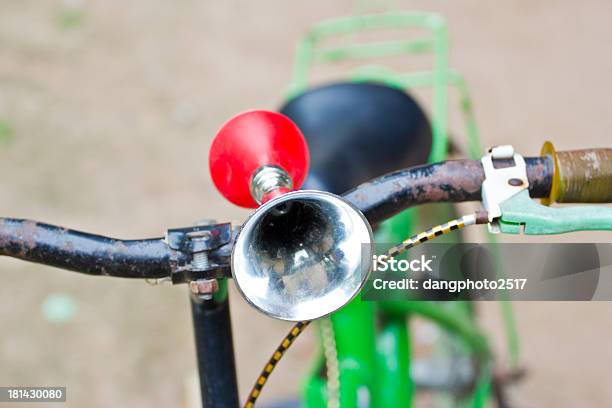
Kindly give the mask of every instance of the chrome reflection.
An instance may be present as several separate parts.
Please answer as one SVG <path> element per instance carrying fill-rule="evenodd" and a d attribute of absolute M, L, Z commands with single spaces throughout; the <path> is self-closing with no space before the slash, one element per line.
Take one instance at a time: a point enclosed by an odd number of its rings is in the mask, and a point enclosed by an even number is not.
<path fill-rule="evenodd" d="M 372 231 L 365 217 L 353 206 L 341 198 L 332 194 L 318 191 L 298 191 L 289 193 L 268 202 L 258 209 L 245 223 L 235 243 L 232 255 L 232 269 L 235 282 L 246 300 L 258 309 L 270 316 L 291 321 L 310 320 L 324 316 L 338 309 L 350 301 L 361 289 L 370 271 L 372 252 Z"/>

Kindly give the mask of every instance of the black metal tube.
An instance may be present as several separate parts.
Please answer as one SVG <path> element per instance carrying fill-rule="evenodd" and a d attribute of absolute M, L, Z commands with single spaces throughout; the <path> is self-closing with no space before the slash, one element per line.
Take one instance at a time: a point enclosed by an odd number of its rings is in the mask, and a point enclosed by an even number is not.
<path fill-rule="evenodd" d="M 208 300 L 200 302 L 191 298 L 191 303 L 196 349 L 203 408 L 235 408 L 239 406 L 239 399 L 237 383 L 229 305 L 228 296 L 222 301 Z"/>
<path fill-rule="evenodd" d="M 120 240 L 91 234 L 33 221 L 20 219 L 0 218 L 0 255 L 4 255 L 87 274 L 131 278 L 156 278 L 169 277 L 177 265 L 187 262 L 186 255 L 169 248 L 162 237 L 142 240 Z"/>
<path fill-rule="evenodd" d="M 0 218 L 0 254 L 92 275 L 98 275 L 133 278 L 159 278 L 172 276 L 179 266 L 187 264 L 190 260 L 188 254 L 172 248 L 161 238 L 138 240 L 120 240 L 21 219 Z M 410 207 L 424 203 L 476 201 L 481 200 L 481 186 L 484 179 L 484 172 L 480 160 L 456 160 L 414 167 L 385 175 L 363 184 L 344 194 L 345 198 L 357 206 L 373 226 Z M 526 158 L 530 195 L 534 198 L 549 197 L 554 169 L 552 157 Z M 211 259 L 219 259 L 222 264 L 229 257 L 230 243 L 210 254 Z M 504 161 L 498 160 L 498 164 L 503 165 Z"/>
<path fill-rule="evenodd" d="M 361 210 L 373 226 L 410 207 L 417 205 L 436 202 L 450 202 L 481 201 L 481 187 L 484 180 L 484 172 L 481 162 L 476 160 L 455 160 L 414 167 L 390 173 L 358 186 L 344 194 L 344 198 L 351 202 Z M 552 182 L 552 177 L 554 169 L 552 159 L 547 155 L 546 157 L 525 158 L 529 183 L 529 189 L 531 197 L 536 198 L 548 197 Z M 509 165 L 508 161 L 497 160 L 498 165 Z"/>

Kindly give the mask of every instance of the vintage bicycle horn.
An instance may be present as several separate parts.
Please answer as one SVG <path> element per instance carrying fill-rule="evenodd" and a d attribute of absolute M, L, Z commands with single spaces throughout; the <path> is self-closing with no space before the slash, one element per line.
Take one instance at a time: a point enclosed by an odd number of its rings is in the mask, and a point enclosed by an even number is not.
<path fill-rule="evenodd" d="M 240 292 L 250 304 L 271 317 L 292 321 L 311 320 L 327 315 L 347 304 L 362 288 L 370 271 L 372 252 L 372 231 L 363 214 L 349 202 L 331 193 L 310 190 L 296 191 L 304 181 L 308 170 L 309 154 L 305 139 L 296 125 L 284 115 L 267 111 L 251 111 L 236 116 L 223 125 L 212 142 L 209 158 L 210 171 L 214 183 L 223 196 L 233 203 L 243 207 L 258 208 L 243 225 L 234 244 L 231 262 L 233 276 Z"/>

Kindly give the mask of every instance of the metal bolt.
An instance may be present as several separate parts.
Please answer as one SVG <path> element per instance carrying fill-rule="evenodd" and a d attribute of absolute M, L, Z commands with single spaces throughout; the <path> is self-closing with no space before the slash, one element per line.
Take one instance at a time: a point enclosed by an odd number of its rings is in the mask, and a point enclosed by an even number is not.
<path fill-rule="evenodd" d="M 203 300 L 211 299 L 213 294 L 219 290 L 219 286 L 216 279 L 202 279 L 198 280 L 189 282 L 189 287 L 192 294 Z"/>
<path fill-rule="evenodd" d="M 211 300 L 214 293 L 219 290 L 219 285 L 217 279 L 201 279 L 189 282 L 189 288 L 192 295 L 197 301 Z M 191 266 L 194 270 L 206 270 L 210 265 L 207 251 L 201 251 L 193 254 Z M 207 241 L 212 237 L 212 233 L 206 229 L 201 231 L 195 231 L 188 234 L 193 241 Z M 197 225 L 202 226 L 211 225 L 215 224 L 215 220 L 209 219 L 198 221 Z"/>
<path fill-rule="evenodd" d="M 200 231 L 194 231 L 187 234 L 191 238 L 194 245 L 194 249 L 198 252 L 193 253 L 191 265 L 194 270 L 205 270 L 209 267 L 209 263 L 208 254 L 205 250 L 200 250 L 198 243 L 204 243 L 209 240 L 212 236 L 211 232 L 207 230 Z"/>
<path fill-rule="evenodd" d="M 199 270 L 197 271 L 206 270 L 209 266 L 209 260 L 208 255 L 206 251 L 201 251 L 203 252 L 198 252 L 193 254 L 191 265 L 194 270 Z"/>

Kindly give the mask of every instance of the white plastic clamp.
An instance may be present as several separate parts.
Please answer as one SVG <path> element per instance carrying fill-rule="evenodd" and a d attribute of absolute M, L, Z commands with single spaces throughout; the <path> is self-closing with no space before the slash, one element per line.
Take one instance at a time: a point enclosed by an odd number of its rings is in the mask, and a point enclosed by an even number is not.
<path fill-rule="evenodd" d="M 481 160 L 485 175 L 485 179 L 482 184 L 482 201 L 484 209 L 487 211 L 489 220 L 489 231 L 493 233 L 500 233 L 499 226 L 497 222 L 498 218 L 502 215 L 500 204 L 516 194 L 528 188 L 529 184 L 527 176 L 526 165 L 522 155 L 515 153 L 513 146 L 509 145 L 502 145 L 491 148 L 488 153 Z M 496 160 L 510 160 L 514 162 L 509 165 L 501 165 L 495 166 Z"/>

